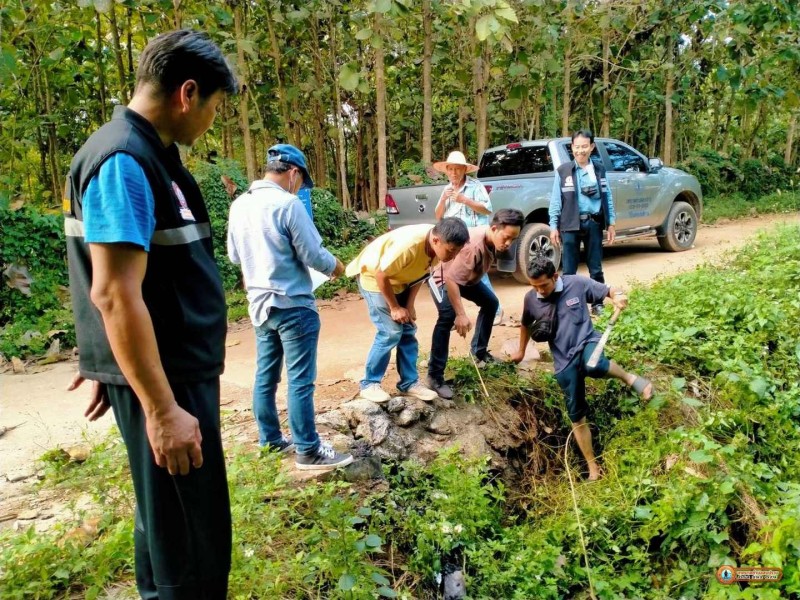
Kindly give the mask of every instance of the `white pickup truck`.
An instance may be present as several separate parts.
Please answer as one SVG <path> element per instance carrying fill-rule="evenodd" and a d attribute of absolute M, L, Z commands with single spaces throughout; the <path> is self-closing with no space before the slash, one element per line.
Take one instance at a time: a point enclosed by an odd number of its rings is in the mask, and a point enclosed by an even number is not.
<path fill-rule="evenodd" d="M 593 159 L 602 162 L 606 169 L 614 200 L 616 215 L 616 236 L 618 240 L 655 235 L 663 249 L 674 252 L 688 250 L 693 246 L 702 210 L 702 194 L 700 184 L 695 177 L 681 170 L 667 167 L 657 158 L 650 159 L 623 142 L 614 139 L 596 138 Z M 570 137 L 543 140 L 526 141 L 490 148 L 482 155 L 477 176 L 487 188 L 495 211 L 502 208 L 517 208 L 526 215 L 526 224 L 515 246 L 504 257 L 498 257 L 497 270 L 513 273 L 520 282 L 527 283 L 524 269 L 534 254 L 544 254 L 559 265 L 561 252 L 549 242 L 548 210 L 556 167 L 573 159 Z M 435 222 L 435 208 L 446 183 L 442 183 L 390 189 L 385 201 L 390 228 L 416 223 Z"/>

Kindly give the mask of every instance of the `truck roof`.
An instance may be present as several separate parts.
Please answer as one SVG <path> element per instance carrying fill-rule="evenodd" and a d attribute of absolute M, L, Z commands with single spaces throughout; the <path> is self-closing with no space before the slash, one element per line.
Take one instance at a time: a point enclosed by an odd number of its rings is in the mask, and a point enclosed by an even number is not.
<path fill-rule="evenodd" d="M 523 147 L 536 146 L 543 146 L 548 144 L 551 142 L 571 142 L 571 137 L 569 136 L 560 137 L 542 138 L 534 140 L 521 140 L 488 148 L 484 151 L 487 152 L 498 151 L 507 149 L 511 146 L 519 146 Z M 613 140 L 613 138 L 595 137 L 595 141 L 600 141 Z"/>

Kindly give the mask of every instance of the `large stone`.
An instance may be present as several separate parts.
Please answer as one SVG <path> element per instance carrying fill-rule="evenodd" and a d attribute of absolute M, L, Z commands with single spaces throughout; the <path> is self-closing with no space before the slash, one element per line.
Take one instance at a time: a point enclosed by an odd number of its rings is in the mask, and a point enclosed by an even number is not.
<path fill-rule="evenodd" d="M 407 427 L 419 421 L 421 414 L 419 410 L 415 407 L 406 407 L 397 415 L 394 421 L 399 427 Z"/>
<path fill-rule="evenodd" d="M 478 430 L 473 430 L 462 432 L 455 438 L 452 443 L 459 446 L 463 454 L 468 457 L 479 457 L 491 454 L 491 450 L 484 437 Z"/>
<path fill-rule="evenodd" d="M 350 434 L 351 431 L 348 419 L 340 410 L 333 410 L 317 415 L 315 420 L 317 425 L 324 426 L 341 433 L 346 434 Z"/>
<path fill-rule="evenodd" d="M 388 435 L 391 428 L 391 421 L 386 413 L 381 411 L 376 414 L 364 415 L 364 418 L 360 420 L 356 428 L 356 437 L 369 441 L 371 445 L 376 446 L 382 443 Z"/>
<path fill-rule="evenodd" d="M 70 461 L 78 463 L 82 463 L 86 461 L 90 454 L 90 448 L 85 445 L 80 444 L 78 445 L 72 446 L 66 449 L 66 451 L 69 456 Z"/>
<path fill-rule="evenodd" d="M 377 456 L 368 456 L 356 459 L 350 464 L 341 469 L 342 478 L 349 482 L 369 481 L 376 479 L 383 479 L 383 473 L 381 459 Z"/>
<path fill-rule="evenodd" d="M 386 406 L 388 412 L 392 414 L 401 412 L 406 406 L 406 398 L 401 396 L 397 396 L 399 397 L 394 397 L 389 400 Z"/>
<path fill-rule="evenodd" d="M 374 402 L 361 398 L 357 398 L 340 405 L 339 409 L 345 416 L 349 422 L 351 427 L 353 427 L 363 420 L 365 416 L 377 414 L 383 414 L 384 412 L 380 405 Z"/>
<path fill-rule="evenodd" d="M 22 467 L 6 473 L 6 478 L 8 482 L 13 483 L 26 480 L 36 475 L 36 471 L 31 467 Z"/>
<path fill-rule="evenodd" d="M 433 433 L 443 435 L 449 435 L 452 433 L 453 429 L 446 415 L 441 413 L 435 416 L 427 426 L 427 430 Z"/>
<path fill-rule="evenodd" d="M 410 449 L 414 446 L 419 434 L 416 429 L 403 429 L 392 426 L 385 440 L 379 445 L 374 448 L 374 453 L 383 458 L 397 460 L 405 460 L 410 454 Z"/>

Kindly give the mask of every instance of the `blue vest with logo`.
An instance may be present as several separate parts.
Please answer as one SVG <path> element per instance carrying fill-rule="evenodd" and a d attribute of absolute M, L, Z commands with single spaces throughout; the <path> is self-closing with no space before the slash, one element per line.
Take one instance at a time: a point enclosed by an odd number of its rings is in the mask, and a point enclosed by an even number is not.
<path fill-rule="evenodd" d="M 143 298 L 152 319 L 162 365 L 169 380 L 178 383 L 205 380 L 219 375 L 223 371 L 225 337 L 227 328 L 226 305 L 221 279 L 214 259 L 208 213 L 197 183 L 182 163 L 176 145 L 164 147 L 154 127 L 138 113 L 121 106 L 115 108 L 113 118 L 92 135 L 74 157 L 69 172 L 64 210 L 71 291 L 80 359 L 79 370 L 84 377 L 105 383 L 123 385 L 127 383 L 111 351 L 101 316 L 90 299 L 92 268 L 88 245 L 84 242 L 82 196 L 106 158 L 118 152 L 128 153 L 137 161 L 146 175 L 154 196 L 155 230 L 151 242 L 142 289 Z"/>
<path fill-rule="evenodd" d="M 561 181 L 561 196 L 562 204 L 558 227 L 559 231 L 580 231 L 580 222 L 578 204 L 578 196 L 575 189 L 575 185 L 578 179 L 576 173 L 577 165 L 574 160 L 559 166 L 557 170 Z M 600 212 L 602 229 L 606 228 L 608 209 L 607 205 L 609 196 L 608 191 L 608 183 L 604 167 L 599 162 L 592 161 L 600 188 L 601 205 Z"/>

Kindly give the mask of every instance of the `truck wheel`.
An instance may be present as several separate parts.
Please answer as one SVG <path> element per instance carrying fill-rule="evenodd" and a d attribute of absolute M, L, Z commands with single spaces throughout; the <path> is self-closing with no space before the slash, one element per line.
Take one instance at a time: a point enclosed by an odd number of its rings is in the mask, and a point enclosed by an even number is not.
<path fill-rule="evenodd" d="M 544 256 L 553 262 L 558 269 L 561 256 L 560 249 L 552 245 L 549 238 L 550 230 L 549 225 L 538 223 L 529 223 L 523 228 L 517 243 L 517 267 L 514 273 L 514 277 L 518 282 L 528 284 L 527 266 L 532 258 L 539 256 Z"/>
<path fill-rule="evenodd" d="M 695 210 L 688 202 L 678 201 L 673 203 L 662 230 L 663 234 L 658 236 L 658 240 L 662 249 L 673 252 L 678 252 L 688 250 L 693 246 L 697 233 L 698 223 Z"/>

